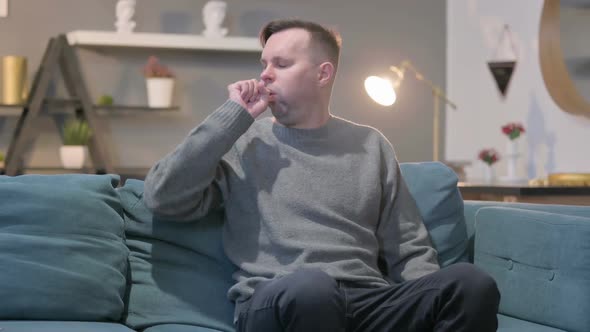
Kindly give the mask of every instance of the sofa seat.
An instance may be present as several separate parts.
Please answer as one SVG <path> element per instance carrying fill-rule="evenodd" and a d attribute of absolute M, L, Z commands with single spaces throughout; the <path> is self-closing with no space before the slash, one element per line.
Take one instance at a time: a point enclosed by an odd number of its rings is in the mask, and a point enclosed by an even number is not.
<path fill-rule="evenodd" d="M 91 322 L 81 322 L 59 321 L 28 321 L 24 320 L 20 321 L 0 321 L 0 332 L 82 332 L 103 332 L 107 331 L 112 332 L 132 332 L 134 331 L 121 324 L 115 323 Z"/>
<path fill-rule="evenodd" d="M 508 316 L 502 315 L 498 315 L 498 322 L 499 326 L 498 331 L 507 332 L 567 332 L 567 331 L 550 327 L 548 326 L 537 324 L 523 320 L 514 318 Z"/>

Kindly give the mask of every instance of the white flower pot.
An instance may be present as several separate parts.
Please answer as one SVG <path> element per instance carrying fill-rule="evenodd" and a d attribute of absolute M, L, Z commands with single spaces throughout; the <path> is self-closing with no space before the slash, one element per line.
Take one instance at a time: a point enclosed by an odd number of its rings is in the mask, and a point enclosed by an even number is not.
<path fill-rule="evenodd" d="M 174 78 L 147 78 L 146 80 L 147 88 L 148 106 L 156 108 L 164 108 L 171 107 L 172 103 L 173 90 L 174 86 Z"/>
<path fill-rule="evenodd" d="M 67 169 L 79 169 L 83 167 L 87 151 L 87 146 L 79 146 L 75 145 L 67 146 L 65 145 L 60 147 L 60 157 L 63 167 Z"/>

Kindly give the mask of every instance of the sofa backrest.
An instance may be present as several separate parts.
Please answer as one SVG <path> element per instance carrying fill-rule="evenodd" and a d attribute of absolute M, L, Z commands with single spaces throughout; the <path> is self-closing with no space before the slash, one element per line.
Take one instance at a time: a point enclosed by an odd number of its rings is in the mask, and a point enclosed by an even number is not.
<path fill-rule="evenodd" d="M 213 211 L 203 218 L 187 222 L 157 219 L 146 207 L 142 199 L 143 191 L 143 181 L 135 180 L 127 180 L 124 187 L 118 189 L 124 211 L 126 242 L 130 251 L 130 284 L 127 316 L 124 323 L 134 329 L 141 330 L 150 326 L 173 323 L 204 327 L 222 331 L 233 331 L 233 305 L 225 295 L 233 283 L 231 276 L 235 268 L 226 257 L 223 251 L 221 239 L 222 211 Z"/>
<path fill-rule="evenodd" d="M 590 218 L 565 214 L 504 207 L 483 207 L 477 213 L 475 227 L 475 263 L 494 278 L 502 295 L 499 310 L 501 314 L 572 332 L 590 331 L 590 244 Z M 547 210 L 553 207 L 560 211 L 559 206 L 546 205 Z M 590 210 L 587 206 L 577 208 Z"/>
<path fill-rule="evenodd" d="M 501 207 L 543 212 L 590 218 L 590 208 L 583 206 L 548 204 L 538 204 L 511 202 L 489 201 L 482 201 L 466 200 L 464 203 L 464 211 L 466 224 L 467 228 L 469 260 L 473 262 L 475 234 L 475 227 L 476 215 L 480 209 L 488 207 Z"/>

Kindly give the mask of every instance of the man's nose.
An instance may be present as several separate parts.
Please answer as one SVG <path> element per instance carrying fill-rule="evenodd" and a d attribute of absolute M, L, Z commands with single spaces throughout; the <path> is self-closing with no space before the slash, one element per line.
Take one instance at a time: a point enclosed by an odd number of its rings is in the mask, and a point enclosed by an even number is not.
<path fill-rule="evenodd" d="M 269 66 L 262 71 L 260 75 L 261 80 L 266 83 L 271 82 L 274 78 L 274 76 L 270 67 L 271 66 Z"/>

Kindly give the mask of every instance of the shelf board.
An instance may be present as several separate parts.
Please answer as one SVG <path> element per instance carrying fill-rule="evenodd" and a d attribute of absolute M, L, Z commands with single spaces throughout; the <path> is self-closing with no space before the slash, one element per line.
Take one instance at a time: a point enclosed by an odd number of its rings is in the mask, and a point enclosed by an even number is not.
<path fill-rule="evenodd" d="M 157 114 L 178 111 L 180 107 L 174 106 L 166 108 L 155 108 L 144 105 L 115 105 L 92 105 L 98 114 L 109 115 L 145 114 Z M 69 114 L 73 112 L 70 110 L 64 110 L 64 108 L 72 108 L 81 107 L 80 101 L 76 99 L 53 98 L 49 98 L 44 101 L 44 103 L 48 108 L 47 114 Z M 0 104 L 0 117 L 15 116 L 21 116 L 22 108 L 26 105 L 12 105 Z"/>
<path fill-rule="evenodd" d="M 129 47 L 130 48 L 151 48 L 174 49 L 197 50 L 225 51 L 242 52 L 260 52 L 262 49 L 257 38 L 247 37 L 234 37 L 208 38 L 200 35 L 178 34 L 156 33 L 122 33 L 107 31 L 76 30 L 67 33 L 67 38 L 70 45 L 77 46 Z"/>
<path fill-rule="evenodd" d="M 95 105 L 94 107 L 99 115 L 127 115 L 150 114 L 163 114 L 169 113 L 171 114 L 176 113 L 180 110 L 178 106 L 174 106 L 166 108 L 156 108 L 147 106 L 139 105 L 108 105 L 110 106 Z"/>
<path fill-rule="evenodd" d="M 7 117 L 20 116 L 22 109 L 25 105 L 4 104 L 0 104 L 0 117 Z"/>

